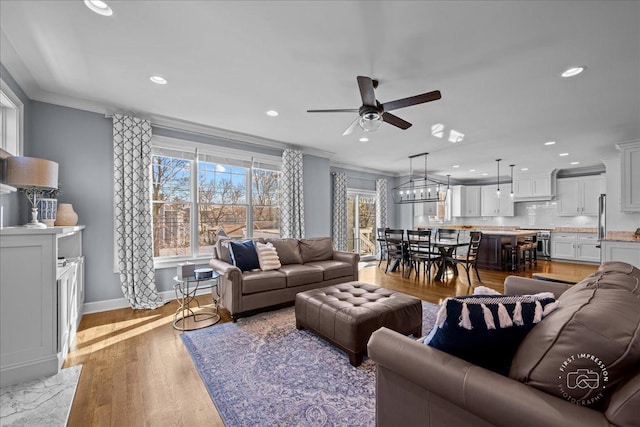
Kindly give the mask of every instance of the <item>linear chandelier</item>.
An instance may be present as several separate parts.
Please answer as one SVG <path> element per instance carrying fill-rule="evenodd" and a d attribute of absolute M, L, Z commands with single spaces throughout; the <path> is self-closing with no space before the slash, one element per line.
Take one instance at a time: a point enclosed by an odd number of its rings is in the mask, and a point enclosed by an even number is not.
<path fill-rule="evenodd" d="M 434 202 L 442 202 L 446 200 L 447 195 L 449 188 L 449 175 L 447 175 L 447 181 L 446 188 L 442 183 L 428 178 L 427 171 L 427 157 L 429 153 L 423 153 L 410 156 L 410 172 L 408 181 L 392 189 L 394 203 L 399 204 L 421 203 Z M 414 158 L 424 156 L 424 174 L 423 178 L 417 179 L 413 179 L 413 168 L 412 163 Z"/>

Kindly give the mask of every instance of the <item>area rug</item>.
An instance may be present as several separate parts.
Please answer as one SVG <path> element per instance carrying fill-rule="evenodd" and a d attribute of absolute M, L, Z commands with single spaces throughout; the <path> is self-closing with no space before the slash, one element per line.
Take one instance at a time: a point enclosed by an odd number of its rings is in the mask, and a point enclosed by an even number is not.
<path fill-rule="evenodd" d="M 62 370 L 56 375 L 6 387 L 0 389 L 0 426 L 66 426 L 81 371 L 83 365 L 78 365 Z"/>
<path fill-rule="evenodd" d="M 375 363 L 367 358 L 357 369 L 350 365 L 346 354 L 310 332 L 296 330 L 293 306 L 282 310 L 260 314 L 231 323 L 227 323 L 195 331 L 183 333 L 181 337 L 193 360 L 208 391 L 227 427 L 264 425 L 281 426 L 375 426 Z M 423 335 L 427 334 L 435 322 L 438 306 L 423 301 Z"/>

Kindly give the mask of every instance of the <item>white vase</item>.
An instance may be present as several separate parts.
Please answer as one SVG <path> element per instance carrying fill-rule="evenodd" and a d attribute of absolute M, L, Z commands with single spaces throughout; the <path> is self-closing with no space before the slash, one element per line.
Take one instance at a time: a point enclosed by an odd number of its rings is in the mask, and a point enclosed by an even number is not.
<path fill-rule="evenodd" d="M 71 226 L 76 225 L 78 221 L 78 217 L 77 213 L 73 209 L 72 204 L 64 203 L 58 203 L 57 217 L 54 224 L 57 226 Z"/>

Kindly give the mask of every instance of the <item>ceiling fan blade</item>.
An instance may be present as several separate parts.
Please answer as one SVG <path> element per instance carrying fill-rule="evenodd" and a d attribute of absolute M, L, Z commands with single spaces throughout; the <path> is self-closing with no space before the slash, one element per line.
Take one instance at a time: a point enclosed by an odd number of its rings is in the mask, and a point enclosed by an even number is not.
<path fill-rule="evenodd" d="M 441 95 L 440 91 L 434 91 L 410 97 L 389 102 L 382 104 L 384 111 L 391 111 L 397 109 L 441 99 Z"/>
<path fill-rule="evenodd" d="M 375 97 L 374 87 L 372 79 L 368 77 L 362 76 L 358 76 L 357 79 L 360 92 L 363 103 L 363 105 L 371 106 L 375 106 L 377 105 Z"/>
<path fill-rule="evenodd" d="M 358 116 L 347 128 L 343 133 L 342 135 L 345 136 L 349 135 L 354 132 L 353 131 L 355 128 L 357 124 L 360 119 L 360 116 Z"/>
<path fill-rule="evenodd" d="M 338 113 L 345 112 L 356 113 L 360 110 L 356 109 L 328 109 L 324 110 L 307 110 L 308 113 Z"/>
<path fill-rule="evenodd" d="M 405 130 L 412 126 L 412 124 L 392 114 L 385 112 L 382 117 L 384 122 L 386 122 L 390 124 Z"/>

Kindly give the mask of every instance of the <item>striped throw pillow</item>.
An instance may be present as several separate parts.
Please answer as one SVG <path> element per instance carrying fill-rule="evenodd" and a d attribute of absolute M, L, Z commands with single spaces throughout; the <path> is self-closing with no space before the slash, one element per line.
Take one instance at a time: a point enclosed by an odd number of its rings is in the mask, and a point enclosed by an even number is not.
<path fill-rule="evenodd" d="M 280 269 L 281 265 L 276 249 L 271 243 L 264 244 L 257 241 L 256 246 L 259 260 L 260 268 L 263 271 Z"/>

